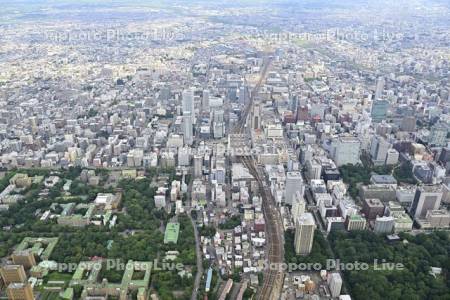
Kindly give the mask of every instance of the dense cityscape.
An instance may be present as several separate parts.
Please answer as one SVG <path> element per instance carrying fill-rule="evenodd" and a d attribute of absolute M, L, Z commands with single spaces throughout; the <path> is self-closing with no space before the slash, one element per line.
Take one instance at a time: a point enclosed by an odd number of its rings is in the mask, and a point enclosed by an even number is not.
<path fill-rule="evenodd" d="M 189 1 L 19 0 L 0 2 L 0 140 L 0 299 L 20 300 L 193 299 L 374 300 L 395 299 L 450 300 L 450 8 L 448 1 L 430 0 L 393 1 L 347 0 L 294 1 L 290 0 Z"/>

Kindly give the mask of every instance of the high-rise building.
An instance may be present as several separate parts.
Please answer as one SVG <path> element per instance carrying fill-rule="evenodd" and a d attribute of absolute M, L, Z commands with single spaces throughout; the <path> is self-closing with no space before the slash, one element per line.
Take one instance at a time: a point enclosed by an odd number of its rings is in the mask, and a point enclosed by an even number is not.
<path fill-rule="evenodd" d="M 303 197 L 304 189 L 303 179 L 301 173 L 297 171 L 292 171 L 294 172 L 287 172 L 286 178 L 285 199 L 285 203 L 291 205 L 292 205 L 293 199 L 296 193 L 296 192 L 300 192 Z"/>
<path fill-rule="evenodd" d="M 303 196 L 300 191 L 297 191 L 294 196 L 292 205 L 291 214 L 294 221 L 298 219 L 299 217 L 305 213 L 306 207 L 306 203 Z"/>
<path fill-rule="evenodd" d="M 183 112 L 183 129 L 184 141 L 185 145 L 192 145 L 193 141 L 193 129 L 191 113 L 189 112 Z"/>
<path fill-rule="evenodd" d="M 32 287 L 30 283 L 10 283 L 7 288 L 7 292 L 8 298 L 10 300 L 34 300 L 34 296 Z"/>
<path fill-rule="evenodd" d="M 183 114 L 187 113 L 188 112 L 190 113 L 192 121 L 192 124 L 194 124 L 195 120 L 195 112 L 194 93 L 194 88 L 183 91 L 182 96 L 182 110 Z"/>
<path fill-rule="evenodd" d="M 360 160 L 360 153 L 361 143 L 359 139 L 355 137 L 351 136 L 339 136 L 333 143 L 333 148 L 332 146 L 333 156 L 334 160 L 337 166 L 340 166 L 348 164 L 357 164 Z"/>
<path fill-rule="evenodd" d="M 313 243 L 314 237 L 314 232 L 316 227 L 315 223 L 314 218 L 311 213 L 305 213 L 299 217 L 296 221 L 296 226 L 294 243 L 295 249 L 296 254 L 301 255 L 308 255 L 311 251 Z"/>
<path fill-rule="evenodd" d="M 261 129 L 261 105 L 258 103 L 254 105 L 252 111 L 252 116 L 251 125 L 253 130 Z"/>
<path fill-rule="evenodd" d="M 182 147 L 184 148 L 179 148 L 178 153 L 178 165 L 181 166 L 190 166 L 191 153 L 191 149 L 188 147 Z"/>
<path fill-rule="evenodd" d="M 425 218 L 427 211 L 432 210 L 438 210 L 440 206 L 443 194 L 441 186 L 420 186 L 422 187 L 417 187 L 415 195 L 410 210 L 411 215 L 416 219 L 421 219 Z"/>
<path fill-rule="evenodd" d="M 342 279 L 339 273 L 335 272 L 336 273 L 331 273 L 328 275 L 328 279 L 327 281 L 329 286 L 330 292 L 332 298 L 336 298 L 340 296 L 342 285 Z"/>
<path fill-rule="evenodd" d="M 225 133 L 225 123 L 223 122 L 213 122 L 213 136 L 215 139 L 219 139 L 224 137 Z"/>
<path fill-rule="evenodd" d="M 321 179 L 322 168 L 322 165 L 316 159 L 312 159 L 307 161 L 306 160 L 306 164 L 307 176 L 309 180 Z"/>
<path fill-rule="evenodd" d="M 389 107 L 389 101 L 385 100 L 375 99 L 372 103 L 371 115 L 373 123 L 380 123 L 384 120 L 386 120 L 387 114 Z"/>
<path fill-rule="evenodd" d="M 209 109 L 209 94 L 210 96 L 209 90 L 205 90 L 203 91 L 202 100 L 202 110 L 204 111 L 208 111 Z"/>
<path fill-rule="evenodd" d="M 384 165 L 386 161 L 387 153 L 390 147 L 391 146 L 389 142 L 387 142 L 385 138 L 378 136 L 373 136 L 371 143 L 370 156 L 371 154 L 372 162 L 376 165 Z"/>
<path fill-rule="evenodd" d="M 203 159 L 203 155 L 199 154 L 195 154 L 197 155 L 194 155 L 194 177 L 197 178 L 202 176 Z"/>
<path fill-rule="evenodd" d="M 21 265 L 4 265 L 0 270 L 1 276 L 5 284 L 7 285 L 11 283 L 20 283 L 25 282 L 27 281 L 27 277 L 23 266 Z"/>
<path fill-rule="evenodd" d="M 396 150 L 392 148 L 390 148 L 387 152 L 387 154 L 385 164 L 388 165 L 394 165 L 398 163 L 399 157 L 399 152 Z"/>
<path fill-rule="evenodd" d="M 247 101 L 247 97 L 246 86 L 244 85 L 239 88 L 239 102 L 243 105 L 245 105 Z"/>

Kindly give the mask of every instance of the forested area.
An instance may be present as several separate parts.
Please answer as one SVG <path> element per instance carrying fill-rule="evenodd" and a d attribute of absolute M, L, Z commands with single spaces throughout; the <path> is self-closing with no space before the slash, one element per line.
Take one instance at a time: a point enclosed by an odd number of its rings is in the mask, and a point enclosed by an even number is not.
<path fill-rule="evenodd" d="M 401 234 L 402 242 L 389 243 L 385 238 L 368 231 L 354 232 L 343 232 L 337 231 L 330 234 L 329 239 L 331 246 L 334 250 L 336 257 L 340 259 L 342 263 L 363 262 L 373 266 L 376 258 L 380 263 L 383 259 L 388 263 L 400 263 L 404 266 L 404 270 L 382 270 L 372 267 L 367 270 L 349 271 L 343 271 L 347 286 L 354 299 L 372 299 L 377 300 L 394 299 L 421 299 L 440 300 L 449 299 L 450 291 L 450 280 L 449 276 L 450 266 L 450 240 L 448 232 L 436 232 L 414 236 L 406 234 Z M 444 271 L 436 277 L 430 274 L 431 267 L 440 267 Z"/>
<path fill-rule="evenodd" d="M 67 202 L 82 203 L 88 203 L 94 200 L 98 193 L 110 193 L 115 192 L 117 188 L 98 186 L 91 186 L 77 179 L 82 169 L 72 168 L 57 174 L 63 179 L 50 190 L 47 197 L 38 197 L 43 186 L 34 184 L 24 191 L 25 198 L 16 204 L 10 206 L 10 210 L 0 213 L 0 226 L 11 226 L 10 230 L 0 232 L 0 256 L 4 257 L 11 253 L 14 246 L 20 243 L 25 236 L 38 237 L 59 237 L 59 240 L 50 258 L 58 262 L 71 263 L 77 263 L 97 257 L 112 259 L 119 259 L 125 262 L 129 260 L 150 261 L 158 260 L 160 264 L 166 252 L 173 249 L 181 253 L 173 263 L 182 263 L 194 276 L 196 271 L 195 266 L 196 260 L 194 230 L 190 221 L 186 215 L 175 216 L 173 212 L 168 213 L 164 210 L 155 209 L 154 198 L 156 189 L 152 181 L 159 175 L 169 176 L 170 181 L 175 179 L 174 170 L 149 170 L 147 176 L 138 180 L 128 179 L 121 180 L 117 186 L 122 192 L 122 200 L 117 214 L 118 218 L 117 225 L 111 228 L 103 226 L 89 225 L 83 228 L 63 226 L 58 225 L 55 220 L 41 221 L 36 216 L 36 212 L 48 209 L 52 203 L 63 203 Z M 183 277 L 179 275 L 177 270 L 157 270 L 152 273 L 152 286 L 158 293 L 161 299 L 173 299 L 173 291 L 182 298 L 190 296 L 194 277 Z M 173 219 L 180 223 L 180 232 L 177 244 L 163 244 L 165 224 Z M 67 179 L 73 180 L 70 189 L 70 199 L 66 200 L 62 191 L 62 187 Z M 122 273 L 114 270 L 104 274 L 111 280 L 120 281 Z M 20 170 L 30 175 L 50 175 L 50 171 Z M 12 173 L 8 173 L 0 182 L 0 186 L 7 186 Z M 105 181 L 108 175 L 101 172 L 97 173 Z"/>
<path fill-rule="evenodd" d="M 339 168 L 343 180 L 348 186 L 348 192 L 352 198 L 357 199 L 359 192 L 359 184 L 366 185 L 370 184 L 370 179 L 373 172 L 380 175 L 392 174 L 397 181 L 399 183 L 416 184 L 417 182 L 414 178 L 412 172 L 412 167 L 410 163 L 406 162 L 396 166 L 372 166 L 368 164 L 344 165 Z"/>

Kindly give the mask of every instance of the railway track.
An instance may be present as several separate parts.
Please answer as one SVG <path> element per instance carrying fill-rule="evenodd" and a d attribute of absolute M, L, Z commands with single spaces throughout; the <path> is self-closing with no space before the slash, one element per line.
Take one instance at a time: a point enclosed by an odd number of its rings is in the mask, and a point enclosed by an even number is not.
<path fill-rule="evenodd" d="M 284 258 L 283 233 L 281 225 L 281 218 L 277 209 L 270 191 L 263 177 L 258 170 L 255 163 L 255 159 L 251 156 L 240 156 L 239 161 L 244 164 L 257 181 L 259 186 L 259 191 L 262 198 L 262 204 L 263 212 L 266 224 L 265 224 L 267 247 L 267 260 L 268 264 L 264 270 L 262 286 L 257 295 L 257 299 L 262 299 L 266 300 L 278 299 L 281 292 L 284 278 L 284 274 L 281 268 L 271 268 L 270 266 L 278 265 L 282 263 Z M 266 78 L 272 58 L 268 56 L 264 59 L 260 77 L 253 89 L 248 103 L 245 107 L 240 119 L 231 132 L 237 134 L 244 134 L 245 132 L 247 119 L 255 100 L 262 85 Z"/>
<path fill-rule="evenodd" d="M 280 216 L 267 185 L 255 166 L 254 161 L 252 157 L 243 157 L 241 160 L 258 182 L 260 193 L 262 197 L 262 207 L 266 222 L 266 238 L 268 247 L 267 256 L 267 260 L 268 264 L 264 270 L 263 283 L 257 298 L 260 299 L 278 299 L 281 292 L 281 288 L 284 280 L 284 274 L 281 268 L 277 268 L 276 266 L 280 266 L 283 261 L 284 254 L 284 250 L 282 238 L 282 230 L 280 233 L 281 224 L 279 223 L 281 219 Z"/>
<path fill-rule="evenodd" d="M 253 103 L 258 92 L 267 75 L 272 59 L 271 57 L 268 57 L 264 59 L 263 66 L 261 72 L 260 77 L 257 83 L 253 89 L 248 103 L 245 107 L 240 119 L 233 129 L 232 132 L 236 134 L 240 133 L 244 133 L 244 131 L 248 115 L 253 105 Z"/>

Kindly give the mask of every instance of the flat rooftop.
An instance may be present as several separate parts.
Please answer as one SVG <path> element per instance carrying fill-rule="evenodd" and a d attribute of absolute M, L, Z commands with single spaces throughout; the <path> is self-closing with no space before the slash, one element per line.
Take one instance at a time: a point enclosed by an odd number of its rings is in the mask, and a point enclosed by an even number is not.
<path fill-rule="evenodd" d="M 164 244 L 171 243 L 177 243 L 179 233 L 180 225 L 179 223 L 178 223 L 171 222 L 167 224 L 164 237 Z"/>

